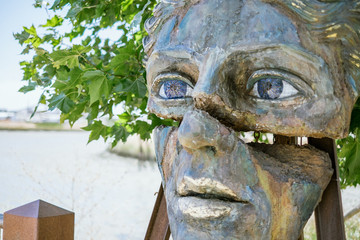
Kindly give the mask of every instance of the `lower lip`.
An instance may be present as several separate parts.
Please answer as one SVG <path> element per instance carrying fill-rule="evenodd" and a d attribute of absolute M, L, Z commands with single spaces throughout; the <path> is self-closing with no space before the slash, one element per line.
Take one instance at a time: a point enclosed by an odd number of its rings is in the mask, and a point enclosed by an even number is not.
<path fill-rule="evenodd" d="M 232 210 L 239 204 L 244 204 L 242 203 L 236 203 L 223 201 L 216 199 L 205 199 L 194 197 L 180 197 L 178 200 L 178 205 L 179 209 L 184 215 L 192 218 L 206 220 L 210 220 L 224 217 L 229 216 Z"/>

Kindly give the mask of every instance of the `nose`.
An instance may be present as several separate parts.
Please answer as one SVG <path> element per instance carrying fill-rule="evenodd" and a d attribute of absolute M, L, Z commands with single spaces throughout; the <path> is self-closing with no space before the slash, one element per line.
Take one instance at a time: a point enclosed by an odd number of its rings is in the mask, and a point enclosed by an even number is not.
<path fill-rule="evenodd" d="M 226 89 L 226 84 L 223 78 L 224 71 L 222 70 L 222 66 L 226 58 L 225 53 L 221 50 L 218 49 L 211 52 L 206 56 L 200 69 L 198 79 L 195 86 L 193 90 L 192 96 L 194 100 L 194 104 L 197 109 L 201 109 L 214 114 L 214 112 L 222 112 L 223 109 L 216 109 L 219 105 L 223 105 L 223 99 L 227 97 L 224 94 L 220 93 L 219 89 Z"/>
<path fill-rule="evenodd" d="M 178 133 L 178 139 L 181 145 L 190 150 L 195 150 L 208 147 L 212 148 L 216 153 L 220 154 L 229 153 L 233 150 L 236 143 L 237 138 L 236 134 L 233 130 L 229 129 L 222 124 L 216 119 L 211 116 L 206 112 L 201 110 L 196 109 L 188 112 L 184 115 L 183 120 L 179 128 Z"/>

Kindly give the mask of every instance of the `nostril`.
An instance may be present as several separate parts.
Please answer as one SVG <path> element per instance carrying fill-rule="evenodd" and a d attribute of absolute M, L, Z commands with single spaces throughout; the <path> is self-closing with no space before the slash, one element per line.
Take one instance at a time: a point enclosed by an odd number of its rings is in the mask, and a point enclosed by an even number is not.
<path fill-rule="evenodd" d="M 231 151 L 233 146 L 235 142 L 235 137 L 233 133 L 219 122 L 218 120 L 212 117 L 206 112 L 199 110 L 194 110 L 186 113 L 180 126 L 178 132 L 178 139 L 180 144 L 188 149 L 202 149 L 215 154 L 223 153 Z"/>
<path fill-rule="evenodd" d="M 205 147 L 207 151 L 212 152 L 214 155 L 218 152 L 217 151 L 216 147 L 212 146 L 207 146 Z"/>

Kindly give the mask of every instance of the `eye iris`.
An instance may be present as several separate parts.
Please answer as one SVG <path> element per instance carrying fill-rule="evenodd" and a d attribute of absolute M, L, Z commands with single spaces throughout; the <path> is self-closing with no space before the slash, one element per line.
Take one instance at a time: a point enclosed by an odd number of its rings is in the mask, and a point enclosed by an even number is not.
<path fill-rule="evenodd" d="M 177 80 L 169 80 L 164 83 L 164 91 L 167 98 L 170 99 L 182 98 L 186 96 L 187 90 L 187 85 L 185 82 Z"/>
<path fill-rule="evenodd" d="M 258 86 L 257 90 L 260 97 L 264 99 L 275 99 L 279 98 L 279 97 L 283 91 L 283 82 L 281 79 L 273 78 L 265 78 L 258 81 Z"/>

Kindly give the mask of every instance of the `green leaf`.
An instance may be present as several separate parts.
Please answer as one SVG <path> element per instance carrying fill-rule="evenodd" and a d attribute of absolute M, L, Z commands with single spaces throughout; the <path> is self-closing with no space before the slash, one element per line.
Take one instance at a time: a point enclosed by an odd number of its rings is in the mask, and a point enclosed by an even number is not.
<path fill-rule="evenodd" d="M 50 9 L 53 10 L 57 9 L 58 8 L 60 3 L 62 0 L 55 0 L 53 4 Z"/>
<path fill-rule="evenodd" d="M 359 128 L 360 130 L 360 98 L 359 98 L 354 106 L 353 110 L 352 111 L 351 119 L 350 130 L 352 132 L 354 132 L 356 128 Z"/>
<path fill-rule="evenodd" d="M 81 79 L 83 72 L 80 68 L 76 67 L 74 68 L 70 71 L 70 81 L 68 87 L 71 88 L 75 87 L 75 86 L 81 82 Z"/>
<path fill-rule="evenodd" d="M 35 108 L 34 109 L 30 117 L 30 119 L 34 116 L 37 111 L 38 108 L 40 104 L 46 104 L 46 101 L 44 93 L 46 92 L 42 92 L 42 93 Z"/>
<path fill-rule="evenodd" d="M 30 34 L 24 30 L 25 31 L 23 31 L 20 33 L 13 34 L 14 38 L 19 41 L 19 42 L 22 46 L 23 44 L 30 36 Z"/>
<path fill-rule="evenodd" d="M 147 93 L 147 89 L 145 81 L 145 80 L 142 76 L 138 78 L 124 91 L 134 93 L 136 97 L 145 97 L 146 93 Z"/>
<path fill-rule="evenodd" d="M 33 4 L 35 8 L 40 8 L 42 6 L 43 0 L 35 0 L 35 3 Z"/>
<path fill-rule="evenodd" d="M 47 23 L 43 25 L 40 26 L 43 27 L 52 27 L 61 26 L 62 22 L 63 22 L 63 18 L 62 18 L 57 15 L 56 15 L 52 18 L 47 20 Z"/>
<path fill-rule="evenodd" d="M 140 25 L 140 23 L 142 20 L 142 16 L 144 13 L 144 12 L 151 3 L 151 1 L 149 0 L 148 1 L 145 5 L 142 10 L 137 13 L 134 17 L 131 23 L 130 28 L 135 28 Z"/>
<path fill-rule="evenodd" d="M 63 93 L 62 93 L 58 95 L 55 95 L 51 98 L 49 100 L 49 104 L 48 106 L 51 111 L 57 108 L 64 113 L 69 113 L 75 105 L 75 103 Z"/>
<path fill-rule="evenodd" d="M 17 91 L 25 93 L 35 90 L 36 86 L 37 86 L 36 82 L 30 81 L 29 80 L 28 85 L 22 87 Z"/>
<path fill-rule="evenodd" d="M 116 75 L 120 75 L 125 76 L 129 73 L 130 70 L 128 62 L 127 62 L 131 55 L 130 53 L 122 53 L 117 55 L 110 61 L 109 68 L 113 70 Z"/>
<path fill-rule="evenodd" d="M 61 114 L 60 122 L 62 123 L 67 119 L 69 122 L 70 126 L 74 126 L 73 125 L 77 120 L 83 116 L 83 111 L 84 113 L 85 107 L 87 102 L 86 101 L 82 101 L 84 102 L 77 103 L 74 107 L 72 111 L 66 114 L 64 113 Z"/>
<path fill-rule="evenodd" d="M 74 45 L 73 44 L 73 49 L 71 50 L 75 52 L 79 55 L 86 53 L 92 50 L 92 47 L 90 46 Z"/>
<path fill-rule="evenodd" d="M 111 126 L 111 131 L 112 137 L 113 135 L 115 139 L 112 144 L 112 147 L 115 147 L 118 141 L 121 140 L 122 142 L 126 142 L 127 139 L 130 134 L 129 133 L 126 129 L 126 128 L 118 124 L 114 124 L 112 128 Z"/>
<path fill-rule="evenodd" d="M 29 28 L 23 27 L 24 31 L 30 34 L 30 35 L 37 36 L 37 32 L 35 27 L 33 25 Z"/>
<path fill-rule="evenodd" d="M 25 47 L 21 53 L 23 55 L 28 54 L 31 49 L 31 46 L 29 45 L 27 45 L 26 48 Z"/>
<path fill-rule="evenodd" d="M 95 102 L 101 99 L 102 96 L 105 96 L 106 99 L 109 95 L 109 85 L 108 80 L 102 71 L 96 70 L 94 71 L 87 71 L 83 76 L 84 79 L 90 81 L 89 87 L 90 101 L 90 105 L 91 105 Z"/>
<path fill-rule="evenodd" d="M 66 18 L 73 18 L 77 16 L 82 9 L 81 7 L 82 6 L 76 5 L 72 7 L 71 8 L 68 12 L 66 16 Z"/>
<path fill-rule="evenodd" d="M 359 174 L 360 170 L 360 138 L 359 140 L 360 132 L 360 128 L 356 128 L 353 135 L 351 135 L 344 139 L 338 141 L 338 143 L 341 147 L 338 152 L 338 157 L 339 155 L 341 165 L 340 167 L 341 173 L 342 183 L 346 185 L 355 186 L 360 183 L 360 178 Z"/>
<path fill-rule="evenodd" d="M 99 102 L 96 102 L 90 106 L 88 112 L 89 113 L 87 117 L 88 121 L 91 122 L 92 120 L 97 118 L 99 113 Z"/>
<path fill-rule="evenodd" d="M 48 51 L 42 48 L 36 48 L 35 50 L 36 54 L 40 56 L 43 55 L 47 54 L 48 52 Z"/>
<path fill-rule="evenodd" d="M 76 88 L 77 85 L 81 83 L 81 78 L 83 71 L 80 69 L 76 67 L 69 72 L 67 70 L 63 69 L 57 71 L 57 79 L 52 86 L 52 87 L 61 91 L 63 91 Z"/>
<path fill-rule="evenodd" d="M 125 124 L 129 122 L 130 120 L 131 122 L 132 116 L 127 112 L 125 112 L 119 115 L 118 116 L 119 120 L 117 121 L 121 124 Z"/>
<path fill-rule="evenodd" d="M 146 122 L 138 120 L 135 125 L 134 127 L 134 131 L 138 134 L 139 134 L 141 139 L 145 140 L 150 138 L 150 124 L 149 124 Z"/>
<path fill-rule="evenodd" d="M 105 139 L 109 127 L 106 126 L 102 124 L 102 121 L 94 121 L 93 124 L 86 126 L 88 127 L 81 128 L 87 131 L 91 131 L 88 142 L 89 143 L 94 140 L 98 140 L 100 137 L 101 136 Z"/>
<path fill-rule="evenodd" d="M 54 52 L 50 54 L 50 56 L 53 60 L 53 66 L 56 68 L 58 68 L 63 65 L 68 67 L 71 68 L 78 66 L 79 66 L 79 54 L 73 52 L 68 50 L 60 50 L 58 51 L 54 51 Z"/>

